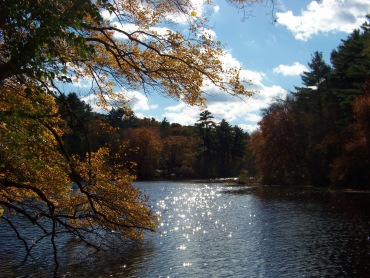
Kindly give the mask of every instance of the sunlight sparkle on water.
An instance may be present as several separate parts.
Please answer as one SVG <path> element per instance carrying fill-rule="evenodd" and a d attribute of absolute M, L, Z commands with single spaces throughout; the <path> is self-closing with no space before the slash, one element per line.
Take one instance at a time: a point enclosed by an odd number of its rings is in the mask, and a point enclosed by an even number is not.
<path fill-rule="evenodd" d="M 199 226 L 194 228 L 193 229 L 193 233 L 194 233 L 199 231 L 203 228 Z"/>
<path fill-rule="evenodd" d="M 192 263 L 188 262 L 184 262 L 183 265 L 185 267 L 193 266 L 192 265 Z"/>
<path fill-rule="evenodd" d="M 179 245 L 181 246 L 177 248 L 180 250 L 185 250 L 186 248 L 186 246 L 184 245 Z"/>

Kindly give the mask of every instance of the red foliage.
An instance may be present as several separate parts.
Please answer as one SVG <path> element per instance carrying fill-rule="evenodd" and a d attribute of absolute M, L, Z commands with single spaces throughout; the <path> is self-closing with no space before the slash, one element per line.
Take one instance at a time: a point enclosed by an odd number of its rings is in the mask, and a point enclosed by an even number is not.
<path fill-rule="evenodd" d="M 366 95 L 360 96 L 355 99 L 353 105 L 353 109 L 355 120 L 355 122 L 348 128 L 351 133 L 351 138 L 343 147 L 343 153 L 334 162 L 332 166 L 332 179 L 335 184 L 346 185 L 354 187 L 370 187 L 370 94 Z"/>

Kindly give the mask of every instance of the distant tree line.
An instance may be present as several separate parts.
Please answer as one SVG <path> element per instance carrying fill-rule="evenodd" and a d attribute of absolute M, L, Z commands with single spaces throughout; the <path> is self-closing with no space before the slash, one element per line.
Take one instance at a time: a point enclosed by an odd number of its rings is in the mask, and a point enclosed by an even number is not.
<path fill-rule="evenodd" d="M 120 163 L 124 163 L 140 180 L 165 179 L 212 178 L 225 177 L 234 177 L 245 171 L 253 173 L 253 165 L 247 146 L 249 135 L 237 126 L 231 126 L 225 119 L 218 123 L 214 122 L 212 114 L 207 110 L 201 113 L 198 121 L 192 126 L 186 126 L 176 123 L 169 123 L 165 117 L 160 123 L 153 118 L 137 118 L 133 112 L 127 112 L 123 108 L 113 109 L 107 114 L 93 112 L 91 107 L 79 98 L 76 93 L 70 93 L 59 98 L 58 103 L 61 114 L 68 126 L 70 132 L 64 135 L 64 140 L 69 152 L 83 157 L 88 151 L 95 151 L 104 146 L 109 146 L 115 155 L 110 158 L 113 160 L 119 157 Z"/>
<path fill-rule="evenodd" d="M 295 91 L 288 95 L 286 99 L 276 101 L 263 111 L 263 117 L 259 124 L 259 130 L 250 135 L 249 148 L 253 154 L 260 178 L 266 183 L 289 184 L 311 184 L 317 186 L 337 185 L 364 188 L 370 188 L 370 28 L 368 21 L 358 30 L 353 31 L 331 54 L 331 66 L 325 63 L 321 52 L 315 52 L 309 65 L 310 71 L 303 73 L 302 78 L 303 87 L 296 87 Z"/>

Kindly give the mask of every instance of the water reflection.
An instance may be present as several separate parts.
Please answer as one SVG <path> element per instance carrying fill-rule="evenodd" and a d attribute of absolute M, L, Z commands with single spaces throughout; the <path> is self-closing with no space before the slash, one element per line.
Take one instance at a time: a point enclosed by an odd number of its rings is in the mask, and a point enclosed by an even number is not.
<path fill-rule="evenodd" d="M 267 187 L 263 186 L 238 186 L 225 184 L 187 183 L 156 182 L 135 184 L 150 196 L 153 208 L 161 217 L 160 234 L 148 234 L 144 242 L 131 242 L 119 245 L 119 253 L 86 253 L 86 249 L 78 245 L 72 240 L 66 241 L 62 258 L 63 264 L 59 271 L 60 277 L 239 277 L 322 277 L 326 276 L 365 277 L 370 275 L 370 269 L 368 263 L 370 259 L 370 194 L 327 189 Z M 7 261 L 0 255 L 0 268 L 0 273 L 6 273 L 6 277 L 18 276 L 23 277 L 45 277 L 46 265 L 41 268 L 37 262 L 20 266 L 15 263 L 20 255 L 15 248 L 4 247 L 0 238 L 1 253 L 12 254 Z"/>
<path fill-rule="evenodd" d="M 301 276 L 356 277 L 364 277 L 369 275 L 370 271 L 368 263 L 370 256 L 370 218 L 368 213 L 370 209 L 370 192 L 357 192 L 333 189 L 318 189 L 308 187 L 290 188 L 259 186 L 261 187 L 236 188 L 224 192 L 230 194 L 252 194 L 260 200 L 260 210 L 263 212 L 258 219 L 262 239 L 260 245 L 263 264 L 263 276 L 295 276 L 298 272 Z"/>

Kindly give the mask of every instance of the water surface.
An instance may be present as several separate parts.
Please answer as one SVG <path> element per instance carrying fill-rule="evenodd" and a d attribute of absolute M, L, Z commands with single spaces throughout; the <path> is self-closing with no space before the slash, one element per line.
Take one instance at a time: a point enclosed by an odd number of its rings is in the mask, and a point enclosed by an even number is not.
<path fill-rule="evenodd" d="M 153 210 L 161 216 L 159 234 L 148 234 L 143 242 L 129 242 L 119 246 L 119 253 L 114 252 L 91 254 L 72 240 L 60 243 L 65 247 L 60 259 L 62 264 L 58 271 L 59 277 L 265 277 L 370 277 L 370 193 L 329 189 L 315 189 L 306 187 L 290 188 L 275 186 L 239 186 L 219 183 L 215 184 L 182 182 L 136 182 L 136 186 L 149 196 Z M 47 277 L 52 274 L 52 258 L 43 245 L 36 251 L 37 257 L 23 264 L 19 264 L 23 250 L 19 244 L 13 244 L 15 239 L 10 239 L 11 233 L 4 228 L 4 223 L 0 223 L 2 237 L 0 241 L 0 277 Z"/>

